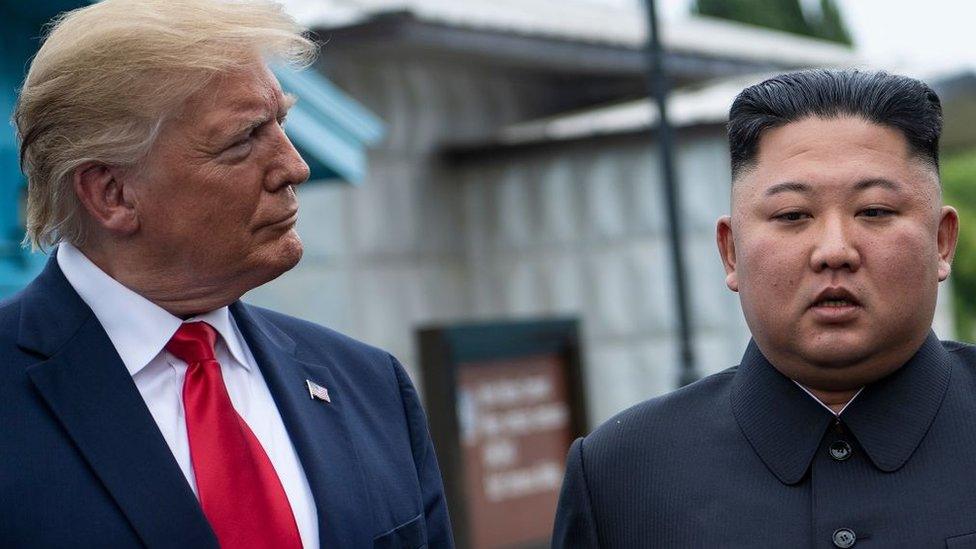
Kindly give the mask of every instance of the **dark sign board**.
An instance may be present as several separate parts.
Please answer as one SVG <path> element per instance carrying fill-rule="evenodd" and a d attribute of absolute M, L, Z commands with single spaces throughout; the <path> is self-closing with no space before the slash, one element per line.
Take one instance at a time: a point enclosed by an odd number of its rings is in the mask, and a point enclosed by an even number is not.
<path fill-rule="evenodd" d="M 584 432 L 586 424 L 581 375 L 578 329 L 575 319 L 431 327 L 420 331 L 421 364 L 431 430 L 442 471 L 458 547 L 477 549 L 547 547 L 564 469 L 566 453 L 572 440 Z"/>

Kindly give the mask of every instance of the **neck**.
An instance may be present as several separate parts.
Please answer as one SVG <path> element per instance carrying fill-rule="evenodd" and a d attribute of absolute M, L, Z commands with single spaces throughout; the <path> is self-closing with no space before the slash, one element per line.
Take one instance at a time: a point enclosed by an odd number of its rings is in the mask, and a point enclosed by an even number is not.
<path fill-rule="evenodd" d="M 237 285 L 218 280 L 206 280 L 190 269 L 183 268 L 179 262 L 145 262 L 140 254 L 124 252 L 119 250 L 109 253 L 99 246 L 88 245 L 78 249 L 101 270 L 120 283 L 173 315 L 184 319 L 229 305 L 238 299 L 247 290 L 241 291 Z"/>

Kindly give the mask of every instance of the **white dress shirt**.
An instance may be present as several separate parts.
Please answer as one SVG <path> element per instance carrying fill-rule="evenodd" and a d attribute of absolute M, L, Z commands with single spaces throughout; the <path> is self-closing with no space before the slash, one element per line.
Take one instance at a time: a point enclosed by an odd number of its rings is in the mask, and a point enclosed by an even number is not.
<path fill-rule="evenodd" d="M 191 462 L 182 397 L 182 387 L 187 365 L 163 348 L 184 321 L 161 308 L 110 277 L 71 244 L 61 243 L 57 250 L 57 261 L 69 283 L 92 310 L 116 349 L 194 493 L 198 491 Z M 208 322 L 219 334 L 215 352 L 232 404 L 251 429 L 266 452 L 277 473 L 295 517 L 303 545 L 307 549 L 319 547 L 319 538 L 316 508 L 307 479 L 271 394 L 256 362 L 227 307 L 222 308 L 185 320 Z"/>
<path fill-rule="evenodd" d="M 791 380 L 795 382 L 794 383 L 819 404 L 828 410 L 833 415 L 838 418 L 862 391 L 864 387 L 861 387 L 841 409 L 842 410 L 836 412 L 817 397 L 806 387 L 795 380 Z"/>

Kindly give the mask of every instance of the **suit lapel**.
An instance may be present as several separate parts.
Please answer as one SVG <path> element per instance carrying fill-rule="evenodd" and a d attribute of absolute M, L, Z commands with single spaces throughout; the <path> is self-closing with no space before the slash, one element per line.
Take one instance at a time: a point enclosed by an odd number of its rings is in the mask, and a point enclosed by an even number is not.
<path fill-rule="evenodd" d="M 306 474 L 317 509 L 321 546 L 326 547 L 363 547 L 372 544 L 372 518 L 363 473 L 347 423 L 345 403 L 329 367 L 324 364 L 310 364 L 295 358 L 295 341 L 277 327 L 241 302 L 231 305 L 231 311 L 266 380 Z M 306 379 L 330 390 L 331 404 L 310 397 Z"/>
<path fill-rule="evenodd" d="M 144 543 L 151 547 L 216 547 L 216 540 L 188 484 L 135 385 L 108 337 L 88 307 L 72 289 L 52 257 L 42 274 L 26 290 L 22 301 L 19 346 L 48 358 L 28 368 L 28 375 L 45 401 Z"/>

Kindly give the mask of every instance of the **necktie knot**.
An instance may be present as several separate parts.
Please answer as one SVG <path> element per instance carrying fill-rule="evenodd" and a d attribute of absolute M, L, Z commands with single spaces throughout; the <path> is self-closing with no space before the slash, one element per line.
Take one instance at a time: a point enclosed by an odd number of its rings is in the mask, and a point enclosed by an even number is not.
<path fill-rule="evenodd" d="M 215 359 L 215 345 L 217 338 L 217 332 L 213 327 L 204 322 L 191 322 L 182 324 L 164 348 L 175 356 L 188 364 L 197 363 Z"/>

